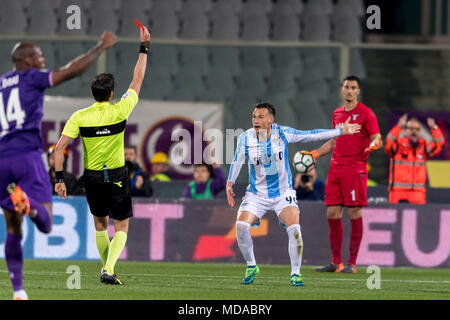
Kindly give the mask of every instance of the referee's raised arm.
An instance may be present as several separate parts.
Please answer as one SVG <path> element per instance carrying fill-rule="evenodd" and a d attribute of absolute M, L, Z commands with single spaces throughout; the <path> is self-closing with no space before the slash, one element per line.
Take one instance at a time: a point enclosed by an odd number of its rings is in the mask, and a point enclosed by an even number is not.
<path fill-rule="evenodd" d="M 149 49 L 150 38 L 150 34 L 148 30 L 144 25 L 140 29 L 140 48 L 138 60 L 135 67 L 132 81 L 129 87 L 134 90 L 138 96 L 141 88 L 141 87 L 145 74 L 146 67 L 147 61 L 147 56 Z"/>

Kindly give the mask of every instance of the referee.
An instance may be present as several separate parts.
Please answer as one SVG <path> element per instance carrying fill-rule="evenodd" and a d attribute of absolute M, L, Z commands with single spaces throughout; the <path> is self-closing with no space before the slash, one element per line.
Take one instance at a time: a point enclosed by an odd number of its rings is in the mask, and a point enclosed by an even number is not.
<path fill-rule="evenodd" d="M 88 203 L 94 218 L 96 233 L 96 242 L 102 262 L 102 269 L 100 273 L 100 282 L 107 284 L 123 285 L 114 272 L 114 267 L 126 243 L 129 224 L 129 218 L 133 216 L 129 176 L 125 169 L 124 152 L 124 133 L 127 119 L 138 101 L 138 96 L 144 78 L 150 41 L 150 33 L 146 27 L 141 27 L 139 57 L 133 73 L 133 78 L 129 88 L 116 105 L 111 104 L 114 94 L 114 78 L 112 74 L 105 73 L 97 75 L 91 83 L 91 90 L 96 102 L 90 107 L 76 111 L 69 119 L 55 148 L 55 161 L 56 177 L 55 192 L 65 200 L 67 192 L 63 177 L 63 170 L 64 150 L 70 142 L 80 134 L 82 138 L 84 150 L 84 173 L 81 179 L 85 190 Z M 110 243 L 107 231 L 109 216 L 114 220 L 115 234 Z"/>

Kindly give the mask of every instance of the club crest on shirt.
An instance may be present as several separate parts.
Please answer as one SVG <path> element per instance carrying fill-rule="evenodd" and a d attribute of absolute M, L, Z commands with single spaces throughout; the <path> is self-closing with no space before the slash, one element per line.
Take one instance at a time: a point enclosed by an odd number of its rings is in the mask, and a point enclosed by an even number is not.
<path fill-rule="evenodd" d="M 356 121 L 357 117 L 358 119 L 359 114 L 353 114 L 352 117 L 353 121 Z"/>

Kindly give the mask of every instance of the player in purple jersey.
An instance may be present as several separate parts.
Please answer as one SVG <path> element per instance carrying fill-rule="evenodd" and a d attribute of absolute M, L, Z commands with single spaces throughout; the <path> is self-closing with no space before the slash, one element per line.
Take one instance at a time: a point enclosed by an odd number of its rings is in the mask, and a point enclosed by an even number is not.
<path fill-rule="evenodd" d="M 19 300 L 28 299 L 22 283 L 23 256 L 21 244 L 22 236 L 21 225 L 24 215 L 28 214 L 41 232 L 49 233 L 52 225 L 52 187 L 42 158 L 41 139 L 41 122 L 43 115 L 43 102 L 45 89 L 60 84 L 81 74 L 87 70 L 99 56 L 103 52 L 115 44 L 117 40 L 115 35 L 110 32 L 104 32 L 101 37 L 99 43 L 87 52 L 71 61 L 63 67 L 52 71 L 42 70 L 45 66 L 45 60 L 39 47 L 31 43 L 17 43 L 12 50 L 12 61 L 14 65 L 14 70 L 0 76 L 0 205 L 4 212 L 7 230 L 7 235 L 5 243 L 5 256 L 14 292 L 14 299 Z"/>

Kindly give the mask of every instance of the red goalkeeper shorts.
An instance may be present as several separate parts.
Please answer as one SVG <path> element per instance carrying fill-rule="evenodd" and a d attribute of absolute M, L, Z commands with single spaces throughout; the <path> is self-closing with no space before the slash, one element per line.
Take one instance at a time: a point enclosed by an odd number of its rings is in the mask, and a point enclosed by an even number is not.
<path fill-rule="evenodd" d="M 356 168 L 339 167 L 331 165 L 326 182 L 325 193 L 325 204 L 328 206 L 339 206 L 337 205 L 352 207 L 367 206 L 367 186 L 368 174 L 367 170 Z"/>

